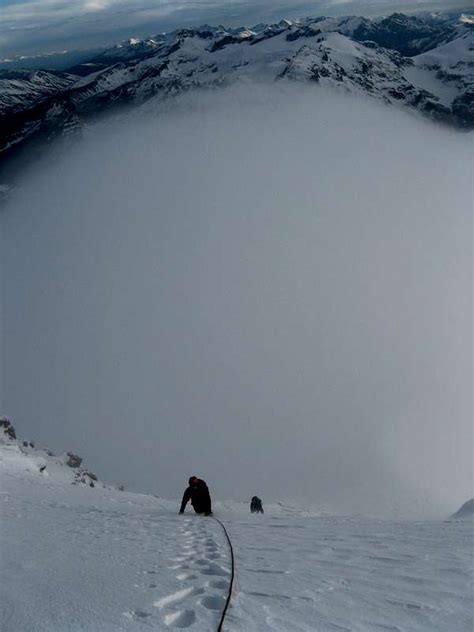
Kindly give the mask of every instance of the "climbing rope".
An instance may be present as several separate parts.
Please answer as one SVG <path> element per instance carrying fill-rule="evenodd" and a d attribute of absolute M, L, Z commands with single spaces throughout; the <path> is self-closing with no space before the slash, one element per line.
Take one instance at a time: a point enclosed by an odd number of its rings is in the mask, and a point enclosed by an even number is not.
<path fill-rule="evenodd" d="M 226 614 L 230 603 L 233 587 L 234 578 L 235 570 L 235 563 L 233 547 L 229 536 L 225 526 L 220 520 L 213 516 L 214 520 L 219 523 L 223 530 L 229 546 L 231 558 L 231 576 L 228 595 L 226 601 L 219 624 L 216 632 L 221 632 L 223 629 L 223 625 Z"/>

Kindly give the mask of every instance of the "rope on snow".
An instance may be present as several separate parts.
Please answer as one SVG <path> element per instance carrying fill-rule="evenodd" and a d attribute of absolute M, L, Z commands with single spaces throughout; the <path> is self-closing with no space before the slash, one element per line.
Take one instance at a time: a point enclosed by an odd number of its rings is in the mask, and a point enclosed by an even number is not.
<path fill-rule="evenodd" d="M 235 561 L 233 547 L 229 536 L 225 526 L 220 520 L 213 516 L 214 520 L 219 523 L 223 530 L 229 546 L 231 558 L 231 576 L 228 595 L 226 601 L 219 624 L 216 632 L 222 632 L 224 620 L 229 606 L 232 594 L 233 586 L 235 571 Z"/>

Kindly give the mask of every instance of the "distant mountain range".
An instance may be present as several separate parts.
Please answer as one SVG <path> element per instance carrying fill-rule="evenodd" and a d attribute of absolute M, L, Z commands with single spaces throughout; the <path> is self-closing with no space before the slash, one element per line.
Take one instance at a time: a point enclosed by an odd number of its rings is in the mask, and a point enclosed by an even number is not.
<path fill-rule="evenodd" d="M 121 104 L 134 105 L 156 96 L 164 98 L 193 88 L 226 86 L 239 81 L 308 81 L 339 90 L 367 95 L 385 102 L 407 106 L 433 119 L 459 128 L 470 129 L 474 128 L 474 22 L 467 16 L 441 14 L 410 16 L 396 13 L 383 19 L 373 20 L 361 17 L 328 18 L 318 17 L 295 22 L 283 20 L 276 24 L 259 24 L 251 28 L 230 29 L 205 25 L 198 28 L 185 28 L 144 40 L 131 39 L 64 71 L 29 70 L 0 71 L 0 161 L 4 162 L 30 141 L 47 141 L 81 130 L 96 115 Z"/>

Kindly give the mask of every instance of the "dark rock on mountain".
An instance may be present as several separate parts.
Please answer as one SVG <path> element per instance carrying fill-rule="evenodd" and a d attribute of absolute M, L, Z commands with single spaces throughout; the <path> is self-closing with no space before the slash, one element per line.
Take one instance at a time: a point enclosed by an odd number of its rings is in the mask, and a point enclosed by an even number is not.
<path fill-rule="evenodd" d="M 320 34 L 322 30 L 309 27 L 303 27 L 290 31 L 286 36 L 286 41 L 295 41 L 301 38 L 305 38 L 314 37 Z"/>
<path fill-rule="evenodd" d="M 211 48 L 211 52 L 215 52 L 222 49 L 226 46 L 230 44 L 233 44 L 240 43 L 240 38 L 232 35 L 226 35 L 214 43 Z"/>
<path fill-rule="evenodd" d="M 95 483 L 99 481 L 96 476 L 92 473 L 80 468 L 75 474 L 75 478 L 72 484 L 83 484 L 88 485 L 93 488 L 95 487 Z"/>
<path fill-rule="evenodd" d="M 16 439 L 16 433 L 14 428 L 10 421 L 5 417 L 0 417 L 0 432 L 3 428 L 3 433 L 8 437 L 11 439 Z"/>
<path fill-rule="evenodd" d="M 452 104 L 452 112 L 456 119 L 459 126 L 468 129 L 472 129 L 474 126 L 474 89 L 469 89 L 464 93 L 455 98 Z"/>
<path fill-rule="evenodd" d="M 69 457 L 66 463 L 69 467 L 74 468 L 79 468 L 82 462 L 82 458 L 75 454 L 71 452 L 68 452 L 67 455 Z"/>
<path fill-rule="evenodd" d="M 395 13 L 379 21 L 374 22 L 366 20 L 355 30 L 352 37 L 358 41 L 370 40 L 383 47 L 396 50 L 406 56 L 413 56 L 427 51 L 435 47 L 440 43 L 453 38 L 457 32 L 453 26 L 442 23 L 433 23 L 425 18 L 410 16 L 400 13 Z"/>

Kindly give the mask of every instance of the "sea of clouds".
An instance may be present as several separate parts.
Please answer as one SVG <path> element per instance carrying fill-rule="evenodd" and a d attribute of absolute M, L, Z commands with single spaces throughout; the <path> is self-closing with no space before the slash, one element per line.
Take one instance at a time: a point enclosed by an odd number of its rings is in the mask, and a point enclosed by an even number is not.
<path fill-rule="evenodd" d="M 102 121 L 89 128 L 83 139 L 68 147 L 52 147 L 41 162 L 26 170 L 0 219 L 3 280 L 3 411 L 10 415 L 22 433 L 58 450 L 74 449 L 103 477 L 137 490 L 177 497 L 190 474 L 205 477 L 216 497 L 244 499 L 256 493 L 267 499 L 301 497 L 344 511 L 438 515 L 454 510 L 471 494 L 472 472 L 472 202 L 471 197 L 472 135 L 459 133 L 388 106 L 298 85 L 264 86 L 242 84 L 232 89 L 185 95 L 164 107 L 151 102 L 139 110 Z"/>

